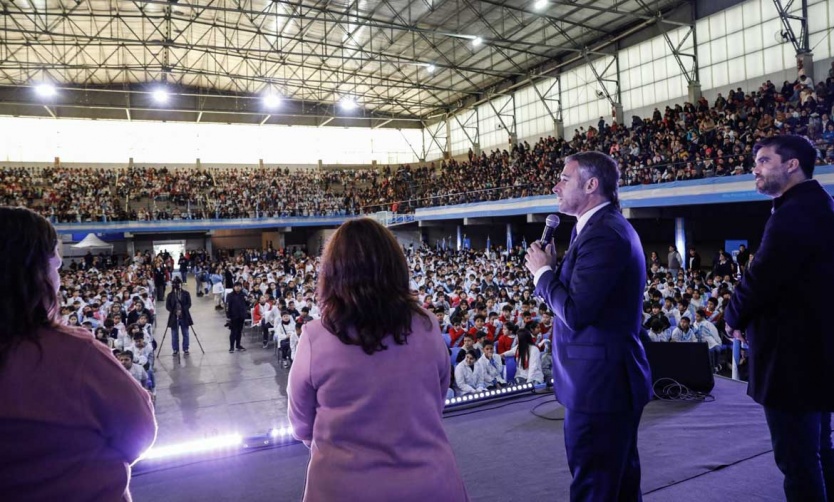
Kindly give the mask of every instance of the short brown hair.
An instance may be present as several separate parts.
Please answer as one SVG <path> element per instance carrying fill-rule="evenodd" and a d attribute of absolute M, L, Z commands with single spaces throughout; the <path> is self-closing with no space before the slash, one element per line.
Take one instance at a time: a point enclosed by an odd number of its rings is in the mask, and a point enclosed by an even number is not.
<path fill-rule="evenodd" d="M 431 320 L 418 304 L 416 296 L 411 293 L 409 286 L 409 272 L 403 251 L 390 231 L 377 222 L 369 218 L 358 218 L 342 224 L 328 241 L 323 254 L 320 270 L 318 293 L 320 300 L 323 326 L 347 345 L 359 345 L 368 354 L 388 349 L 382 340 L 390 334 L 398 345 L 406 344 L 411 331 L 412 319 L 415 314 L 425 318 L 427 327 L 431 327 Z M 349 333 L 354 328 L 356 335 Z"/>

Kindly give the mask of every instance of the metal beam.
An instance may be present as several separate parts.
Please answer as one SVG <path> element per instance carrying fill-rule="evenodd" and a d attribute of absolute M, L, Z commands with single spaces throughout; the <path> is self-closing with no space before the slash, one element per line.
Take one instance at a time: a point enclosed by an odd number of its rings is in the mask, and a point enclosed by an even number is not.
<path fill-rule="evenodd" d="M 776 9 L 785 30 L 782 35 L 792 43 L 797 54 L 810 53 L 808 26 L 807 0 L 801 0 L 801 15 L 799 16 L 789 13 L 795 0 L 789 0 L 784 5 L 782 0 L 773 0 Z M 797 36 L 791 21 L 799 21 L 799 36 Z"/>

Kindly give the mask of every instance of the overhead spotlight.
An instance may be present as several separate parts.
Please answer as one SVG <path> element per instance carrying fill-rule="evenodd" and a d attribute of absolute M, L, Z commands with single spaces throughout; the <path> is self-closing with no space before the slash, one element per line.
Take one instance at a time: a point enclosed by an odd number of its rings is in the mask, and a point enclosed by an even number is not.
<path fill-rule="evenodd" d="M 49 98 L 54 97 L 57 93 L 55 86 L 50 83 L 40 83 L 35 87 L 35 91 L 37 95 L 43 98 Z"/>
<path fill-rule="evenodd" d="M 266 108 L 273 109 L 277 108 L 281 105 L 282 101 L 282 97 L 278 94 L 272 93 L 273 94 L 268 94 L 263 97 L 263 103 Z"/>
<path fill-rule="evenodd" d="M 537 10 L 542 10 L 547 7 L 548 3 L 548 0 L 537 0 L 534 5 L 534 9 Z"/>
<path fill-rule="evenodd" d="M 431 74 L 435 72 L 436 68 L 433 64 L 428 64 L 426 67 L 427 71 Z"/>
<path fill-rule="evenodd" d="M 165 89 L 160 87 L 156 89 L 152 92 L 153 100 L 160 104 L 163 104 L 167 102 L 169 98 L 169 93 Z"/>
<path fill-rule="evenodd" d="M 351 111 L 357 109 L 358 105 L 354 97 L 346 96 L 341 99 L 339 103 L 341 108 L 346 111 Z"/>
<path fill-rule="evenodd" d="M 483 39 L 480 37 L 474 37 L 476 38 L 472 39 L 472 43 L 473 47 L 478 47 L 483 44 Z"/>

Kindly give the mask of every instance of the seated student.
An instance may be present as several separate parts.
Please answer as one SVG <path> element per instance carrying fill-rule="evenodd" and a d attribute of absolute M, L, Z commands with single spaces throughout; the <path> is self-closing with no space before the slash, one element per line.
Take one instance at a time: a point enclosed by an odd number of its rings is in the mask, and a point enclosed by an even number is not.
<path fill-rule="evenodd" d="M 457 316 L 453 316 L 451 322 L 452 326 L 449 330 L 450 340 L 450 347 L 457 347 L 463 345 L 463 337 L 466 332 L 462 325 L 462 319 Z"/>
<path fill-rule="evenodd" d="M 455 366 L 455 385 L 456 395 L 460 396 L 485 390 L 487 389 L 483 384 L 483 379 L 478 371 L 476 373 L 476 359 L 474 351 L 465 352 L 461 349 L 461 353 L 464 353 L 464 359 Z"/>
<path fill-rule="evenodd" d="M 664 325 L 664 323 L 659 319 L 655 319 L 652 323 L 648 332 L 648 336 L 651 342 L 666 342 L 670 341 L 671 333 L 670 329 Z"/>
<path fill-rule="evenodd" d="M 475 340 L 473 335 L 466 333 L 463 338 L 463 345 L 461 349 L 458 353 L 456 360 L 456 364 L 460 363 L 465 357 L 468 352 L 474 352 L 475 354 L 476 360 L 481 357 L 480 351 L 475 348 Z"/>
<path fill-rule="evenodd" d="M 674 298 L 672 297 L 668 297 L 664 299 L 664 305 L 661 310 L 661 311 L 667 318 L 671 326 L 677 326 L 680 320 L 680 311 L 676 308 Z"/>
<path fill-rule="evenodd" d="M 451 338 L 448 331 L 451 326 L 449 323 L 445 322 L 445 312 L 443 308 L 437 307 L 433 309 L 433 310 L 439 325 L 442 336 L 445 342 L 447 347 L 449 347 L 451 343 Z"/>
<path fill-rule="evenodd" d="M 95 329 L 94 334 L 96 340 L 100 342 L 111 349 L 115 348 L 114 341 L 108 334 L 104 327 L 100 327 Z"/>
<path fill-rule="evenodd" d="M 486 317 L 480 314 L 476 314 L 474 318 L 474 326 L 468 330 L 468 334 L 475 336 L 479 332 L 483 332 L 487 333 L 488 338 L 490 341 L 494 341 L 494 337 L 488 335 L 488 328 L 486 325 Z M 493 328 L 493 334 L 494 332 L 494 326 Z"/>
<path fill-rule="evenodd" d="M 134 354 L 130 351 L 123 351 L 118 353 L 118 359 L 122 365 L 145 389 L 149 389 L 149 382 L 148 375 L 145 369 L 138 365 L 134 364 Z"/>
<path fill-rule="evenodd" d="M 482 356 L 476 362 L 476 371 L 478 371 L 482 379 L 482 384 L 489 389 L 502 385 L 506 385 L 506 381 L 503 377 L 504 366 L 501 357 L 495 353 L 493 341 L 485 340 L 483 344 Z"/>
<path fill-rule="evenodd" d="M 291 336 L 295 334 L 295 324 L 292 319 L 290 312 L 286 310 L 280 311 L 281 319 L 275 323 L 274 333 L 274 337 L 279 346 L 283 368 L 289 368 L 291 360 Z"/>
<path fill-rule="evenodd" d="M 690 319 L 687 315 L 682 316 L 679 324 L 672 332 L 670 339 L 671 342 L 681 342 L 696 343 L 699 341 L 695 331 L 690 324 Z"/>
<path fill-rule="evenodd" d="M 147 343 L 141 331 L 133 334 L 133 344 L 128 350 L 134 354 L 134 363 L 135 363 L 141 366 L 146 370 L 150 370 L 153 365 L 153 350 L 151 346 L 147 344 Z"/>
<path fill-rule="evenodd" d="M 302 334 L 303 323 L 295 323 L 294 330 L 290 337 L 290 365 L 294 361 L 296 357 L 298 344 L 300 340 L 301 332 Z"/>
<path fill-rule="evenodd" d="M 534 343 L 530 330 L 522 329 L 518 329 L 517 336 L 518 343 L 515 350 L 516 364 L 516 374 L 515 379 L 517 383 L 530 383 L 539 384 L 544 382 L 541 359 L 541 353 Z"/>
<path fill-rule="evenodd" d="M 720 358 L 723 348 L 722 340 L 715 325 L 708 320 L 704 309 L 698 309 L 696 312 L 694 328 L 697 336 L 701 341 L 708 344 L 709 354 L 712 368 L 715 373 L 721 371 Z"/>
<path fill-rule="evenodd" d="M 667 316 L 662 312 L 661 307 L 659 303 L 651 303 L 650 314 L 642 326 L 646 329 L 650 329 L 655 321 L 660 321 L 663 325 L 663 331 L 671 327 L 671 324 Z"/>
<path fill-rule="evenodd" d="M 517 343 L 516 333 L 518 328 L 511 322 L 507 322 L 503 324 L 502 333 L 499 337 L 496 349 L 497 353 L 502 357 L 510 356 Z"/>

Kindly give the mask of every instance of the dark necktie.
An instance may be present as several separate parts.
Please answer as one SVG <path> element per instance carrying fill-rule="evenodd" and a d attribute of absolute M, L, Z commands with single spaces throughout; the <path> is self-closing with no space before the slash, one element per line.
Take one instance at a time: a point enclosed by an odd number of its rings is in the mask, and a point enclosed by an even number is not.
<path fill-rule="evenodd" d="M 574 226 L 571 232 L 570 243 L 571 246 L 575 240 L 577 236 L 577 226 Z"/>

